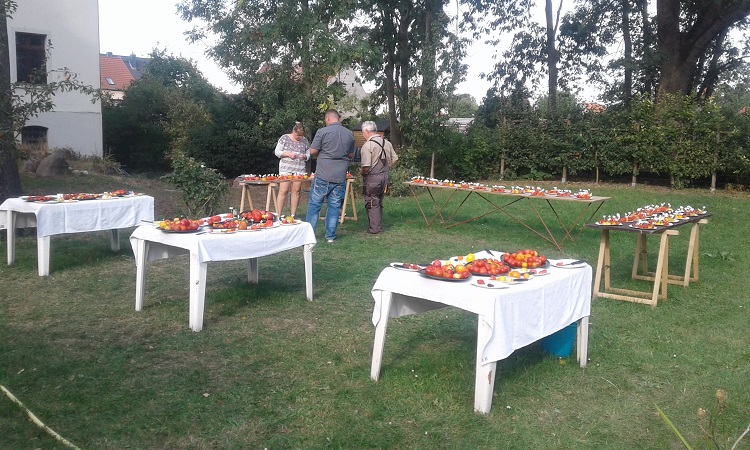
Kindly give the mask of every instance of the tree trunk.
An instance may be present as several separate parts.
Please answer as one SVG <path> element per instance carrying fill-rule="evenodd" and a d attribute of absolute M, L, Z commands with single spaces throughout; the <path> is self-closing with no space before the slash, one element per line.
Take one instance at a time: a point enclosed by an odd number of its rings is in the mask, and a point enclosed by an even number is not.
<path fill-rule="evenodd" d="M 8 39 L 6 1 L 0 0 L 0 204 L 7 198 L 20 195 L 22 191 L 16 160 L 15 134 L 13 130 L 12 109 L 12 93 L 10 81 L 10 60 Z"/>
<path fill-rule="evenodd" d="M 547 61 L 549 77 L 548 80 L 548 104 L 550 117 L 556 116 L 557 110 L 558 65 L 559 55 L 555 45 L 556 28 L 556 24 L 553 20 L 552 7 L 552 0 L 545 0 L 546 30 L 547 56 Z M 560 0 L 560 7 L 562 7 L 562 0 Z M 558 10 L 558 17 L 559 19 L 560 10 Z"/>
<path fill-rule="evenodd" d="M 632 78 L 633 72 L 633 54 L 630 24 L 630 0 L 621 0 L 622 4 L 622 9 L 621 32 L 623 33 L 624 53 L 624 60 L 623 64 L 624 72 L 622 98 L 624 107 L 629 110 L 632 96 L 633 82 Z"/>
<path fill-rule="evenodd" d="M 648 10 L 648 0 L 639 0 L 643 31 L 642 30 L 643 50 L 643 69 L 644 73 L 643 82 L 643 92 L 652 98 L 655 81 L 655 74 L 653 50 L 653 38 Z"/>
<path fill-rule="evenodd" d="M 657 0 L 657 39 L 661 64 L 661 74 L 658 97 L 668 94 L 691 95 L 695 88 L 696 66 L 701 56 L 705 54 L 711 42 L 736 23 L 746 18 L 750 11 L 750 0 L 741 0 L 706 2 L 689 24 L 683 25 L 684 31 L 681 31 L 681 0 Z"/>
<path fill-rule="evenodd" d="M 632 172 L 631 183 L 631 187 L 636 187 L 637 182 L 637 178 L 638 166 L 637 162 L 633 162 Z"/>
<path fill-rule="evenodd" d="M 388 113 L 390 129 L 390 140 L 395 149 L 401 148 L 400 135 L 398 128 L 397 113 L 396 109 L 395 94 L 394 63 L 394 54 L 389 49 L 384 70 L 385 76 L 386 93 L 388 106 Z"/>
<path fill-rule="evenodd" d="M 715 39 L 714 46 L 712 53 L 712 57 L 705 72 L 705 75 L 699 90 L 699 98 L 705 100 L 712 96 L 719 78 L 719 69 L 718 69 L 720 57 L 722 56 L 722 48 L 727 35 L 727 30 L 725 30 Z"/>

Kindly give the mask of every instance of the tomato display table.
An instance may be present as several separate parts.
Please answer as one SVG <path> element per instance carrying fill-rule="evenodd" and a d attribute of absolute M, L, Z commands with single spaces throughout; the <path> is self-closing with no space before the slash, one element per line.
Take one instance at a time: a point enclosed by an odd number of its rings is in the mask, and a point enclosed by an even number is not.
<path fill-rule="evenodd" d="M 510 355 L 514 351 L 565 328 L 574 322 L 578 322 L 577 357 L 581 367 L 586 367 L 588 342 L 588 321 L 591 303 L 592 268 L 586 263 L 557 267 L 553 263 L 549 269 L 550 273 L 504 289 L 489 289 L 473 285 L 471 280 L 451 282 L 427 278 L 418 273 L 388 267 L 381 272 L 371 291 L 375 303 L 372 316 L 375 332 L 370 377 L 374 382 L 379 379 L 388 322 L 389 318 L 417 314 L 449 306 L 476 314 L 478 318 L 476 352 L 474 410 L 486 414 L 490 412 L 494 388 L 496 363 Z M 498 255 L 502 252 L 476 252 L 476 258 L 484 258 Z"/>
<path fill-rule="evenodd" d="M 566 240 L 575 241 L 573 234 L 579 223 L 585 218 L 584 222 L 590 221 L 609 197 L 593 196 L 589 198 L 581 199 L 571 196 L 516 194 L 508 192 L 500 192 L 489 189 L 475 189 L 415 182 L 404 182 L 409 188 L 429 229 L 438 217 L 445 228 L 451 228 L 486 216 L 499 211 L 552 244 L 560 251 Z M 471 196 L 475 196 L 490 205 L 490 210 L 460 221 L 453 221 L 457 213 Z M 533 211 L 542 229 L 535 228 L 508 208 L 519 201 Z M 569 207 L 575 204 L 583 205 L 581 212 L 571 221 L 566 223 L 560 215 L 553 202 Z M 550 209 L 555 217 L 557 226 L 562 232 L 556 237 L 548 223 L 537 208 L 537 204 Z M 421 204 L 415 188 L 421 188 L 426 189 L 435 212 L 429 218 Z M 449 193 L 448 198 L 441 202 L 434 195 L 439 189 Z M 452 212 L 444 214 L 444 211 L 452 209 L 456 205 Z"/>
<path fill-rule="evenodd" d="M 676 284 L 688 286 L 690 282 L 697 282 L 699 274 L 699 236 L 700 226 L 708 223 L 708 218 L 712 215 L 707 213 L 698 216 L 686 218 L 667 227 L 659 227 L 655 229 L 644 229 L 634 228 L 627 224 L 616 226 L 607 226 L 587 223 L 586 227 L 601 230 L 601 238 L 594 287 L 594 296 L 651 305 L 655 307 L 658 301 L 667 299 L 668 284 Z M 610 231 L 636 234 L 634 258 L 631 273 L 631 279 L 653 281 L 653 289 L 649 291 L 642 291 L 611 287 Z M 680 275 L 672 275 L 668 274 L 669 258 L 669 236 L 679 236 L 679 227 L 690 225 L 690 235 L 684 273 Z M 655 234 L 660 237 L 659 249 L 656 268 L 653 272 L 648 270 L 647 237 Z M 602 288 L 602 277 L 604 284 Z"/>
<path fill-rule="evenodd" d="M 308 300 L 313 301 L 312 266 L 312 251 L 316 240 L 310 224 L 303 222 L 297 225 L 281 226 L 267 230 L 227 233 L 165 233 L 151 225 L 143 225 L 137 228 L 129 238 L 135 255 L 136 269 L 136 287 L 135 310 L 142 311 L 145 288 L 145 274 L 147 261 L 168 258 L 189 253 L 190 276 L 189 285 L 189 326 L 194 331 L 202 331 L 208 261 L 216 261 L 247 260 L 247 269 L 248 283 L 258 283 L 258 258 L 270 255 L 302 246 L 305 270 L 306 295 Z"/>
<path fill-rule="evenodd" d="M 241 187 L 241 193 L 240 212 L 246 211 L 245 207 L 247 206 L 248 210 L 254 209 L 249 187 L 252 186 L 267 186 L 266 202 L 265 207 L 266 211 L 278 211 L 277 198 L 278 194 L 277 190 L 280 183 L 303 182 L 301 183 L 311 184 L 314 178 L 312 177 L 301 179 L 292 179 L 280 180 L 276 179 L 271 181 L 265 180 L 244 180 L 241 176 L 238 183 Z M 343 223 L 345 219 L 358 221 L 356 206 L 354 189 L 353 188 L 354 178 L 347 178 L 346 188 L 343 205 L 340 214 L 339 223 Z M 347 215 L 347 211 L 350 206 L 352 215 Z M 272 202 L 274 210 L 270 210 Z"/>
<path fill-rule="evenodd" d="M 38 276 L 49 276 L 50 254 L 50 238 L 54 235 L 110 230 L 110 245 L 113 251 L 119 250 L 119 229 L 137 226 L 144 220 L 150 221 L 154 220 L 154 198 L 146 195 L 134 195 L 127 197 L 113 197 L 108 199 L 42 203 L 30 202 L 17 198 L 8 199 L 0 205 L 0 211 L 6 211 L 5 220 L 0 219 L 0 228 L 7 227 L 7 254 L 8 266 L 15 262 L 15 228 L 37 227 Z"/>

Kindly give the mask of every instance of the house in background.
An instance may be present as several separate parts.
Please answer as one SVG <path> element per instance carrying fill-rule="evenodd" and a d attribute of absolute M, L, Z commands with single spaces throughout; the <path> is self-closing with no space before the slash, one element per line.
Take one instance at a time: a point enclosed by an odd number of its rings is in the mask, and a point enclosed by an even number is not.
<path fill-rule="evenodd" d="M 329 78 L 327 83 L 329 86 L 335 83 L 341 84 L 346 93 L 346 97 L 343 106 L 339 111 L 342 120 L 349 118 L 353 118 L 360 117 L 361 113 L 359 106 L 360 102 L 368 96 L 354 70 L 350 69 L 343 69 L 335 76 Z"/>
<path fill-rule="evenodd" d="M 72 0 L 60 1 L 38 0 L 24 0 L 18 2 L 18 8 L 11 18 L 7 19 L 11 82 L 29 82 L 33 84 L 44 84 L 61 80 L 65 74 L 58 72 L 34 79 L 29 77 L 37 68 L 48 71 L 66 68 L 77 75 L 77 80 L 86 85 L 99 87 L 99 53 L 98 0 Z M 93 102 L 90 96 L 75 92 L 57 92 L 53 99 L 54 109 L 28 120 L 21 133 L 21 143 L 56 148 L 69 148 L 83 155 L 103 156 L 101 105 L 100 101 Z M 23 90 L 17 89 L 16 94 L 23 94 Z"/>
<path fill-rule="evenodd" d="M 149 58 L 140 58 L 132 54 L 128 56 L 113 55 L 110 51 L 109 53 L 99 55 L 100 75 L 100 85 L 102 90 L 110 95 L 113 100 L 118 101 L 123 100 L 124 92 L 131 83 L 140 79 L 142 74 L 143 69 L 150 60 Z"/>

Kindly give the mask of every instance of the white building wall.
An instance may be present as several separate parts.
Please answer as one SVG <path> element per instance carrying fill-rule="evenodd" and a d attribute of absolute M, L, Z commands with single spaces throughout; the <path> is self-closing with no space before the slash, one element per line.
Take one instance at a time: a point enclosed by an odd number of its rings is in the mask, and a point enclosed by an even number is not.
<path fill-rule="evenodd" d="M 61 1 L 39 0 L 23 0 L 18 2 L 18 9 L 8 23 L 11 81 L 16 82 L 15 32 L 45 34 L 52 45 L 48 52 L 47 69 L 53 70 L 66 68 L 77 75 L 78 81 L 98 89 L 100 83 L 99 48 L 98 0 L 69 0 Z M 43 126 L 48 128 L 48 145 L 50 149 L 68 147 L 84 155 L 103 156 L 101 103 L 97 101 L 93 104 L 90 96 L 77 92 L 60 92 L 53 97 L 54 110 L 29 120 L 26 126 Z M 56 74 L 48 77 L 49 82 L 58 81 L 63 74 Z"/>

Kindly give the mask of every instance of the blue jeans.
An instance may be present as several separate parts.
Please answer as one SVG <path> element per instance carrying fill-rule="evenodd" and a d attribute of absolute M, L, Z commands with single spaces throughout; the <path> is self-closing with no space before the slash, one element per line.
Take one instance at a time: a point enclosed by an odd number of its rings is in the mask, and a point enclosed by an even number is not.
<path fill-rule="evenodd" d="M 315 178 L 311 186 L 307 211 L 306 216 L 306 221 L 311 224 L 314 231 L 315 231 L 323 201 L 326 200 L 327 204 L 327 209 L 325 219 L 325 239 L 335 239 L 341 209 L 345 193 L 346 182 L 342 183 L 338 183 L 328 182 L 321 179 Z"/>

